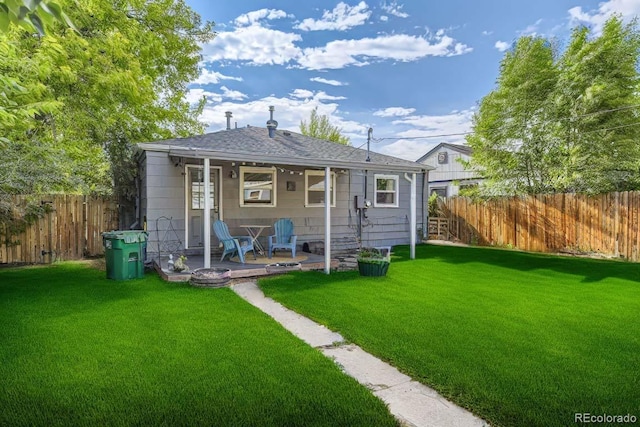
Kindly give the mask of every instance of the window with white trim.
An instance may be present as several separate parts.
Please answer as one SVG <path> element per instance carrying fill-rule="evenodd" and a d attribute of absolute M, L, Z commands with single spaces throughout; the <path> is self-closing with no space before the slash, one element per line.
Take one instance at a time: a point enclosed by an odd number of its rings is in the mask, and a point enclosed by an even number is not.
<path fill-rule="evenodd" d="M 399 179 L 397 175 L 391 175 L 375 174 L 375 190 L 374 207 L 398 207 L 399 191 L 398 192 L 399 184 Z"/>
<path fill-rule="evenodd" d="M 275 168 L 251 167 L 240 166 L 239 181 L 240 195 L 239 193 L 240 206 L 248 206 L 271 207 L 276 206 L 277 173 Z"/>
<path fill-rule="evenodd" d="M 325 171 L 321 170 L 305 170 L 305 207 L 321 207 L 325 206 Z M 331 171 L 330 188 L 330 193 L 331 207 L 336 207 L 336 194 L 335 190 L 336 186 L 336 174 Z"/>

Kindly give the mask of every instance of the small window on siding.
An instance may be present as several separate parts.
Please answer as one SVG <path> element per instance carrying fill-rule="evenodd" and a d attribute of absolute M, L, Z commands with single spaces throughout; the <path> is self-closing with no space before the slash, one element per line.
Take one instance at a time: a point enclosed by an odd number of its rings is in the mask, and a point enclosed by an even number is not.
<path fill-rule="evenodd" d="M 398 207 L 399 191 L 398 192 L 399 180 L 397 175 L 383 175 L 375 174 L 375 192 L 374 207 Z"/>
<path fill-rule="evenodd" d="M 437 187 L 435 188 L 431 188 L 431 194 L 435 194 L 434 193 L 438 195 L 438 197 L 446 198 L 447 196 L 447 191 L 446 187 Z"/>
<path fill-rule="evenodd" d="M 245 167 L 240 167 L 240 184 L 239 182 L 240 193 L 239 197 L 240 201 L 240 206 L 258 206 L 262 207 L 269 206 L 276 206 L 277 173 L 275 168 Z"/>
<path fill-rule="evenodd" d="M 325 207 L 325 171 L 315 170 L 305 170 L 305 207 Z M 331 185 L 330 191 L 331 207 L 336 207 L 336 194 L 335 190 L 336 186 L 336 176 L 334 172 L 331 172 L 330 186 Z"/>

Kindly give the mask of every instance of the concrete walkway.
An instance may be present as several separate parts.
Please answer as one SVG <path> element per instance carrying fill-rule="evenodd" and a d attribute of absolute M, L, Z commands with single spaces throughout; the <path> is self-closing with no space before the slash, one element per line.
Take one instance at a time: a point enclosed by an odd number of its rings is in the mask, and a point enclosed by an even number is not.
<path fill-rule="evenodd" d="M 467 426 L 480 427 L 488 424 L 467 411 L 448 401 L 433 390 L 401 373 L 395 368 L 352 344 L 345 344 L 342 336 L 284 307 L 270 298 L 265 297 L 254 281 L 232 285 L 233 290 L 244 299 L 272 317 L 295 335 L 333 360 L 348 374 L 367 387 L 377 396 L 388 405 L 389 410 L 403 425 L 421 427 L 463 427 Z"/>

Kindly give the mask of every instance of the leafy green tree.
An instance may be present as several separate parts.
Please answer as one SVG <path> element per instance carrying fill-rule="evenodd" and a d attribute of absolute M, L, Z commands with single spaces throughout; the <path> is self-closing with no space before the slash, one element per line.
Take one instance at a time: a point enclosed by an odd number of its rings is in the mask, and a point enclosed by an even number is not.
<path fill-rule="evenodd" d="M 486 191 L 501 193 L 513 191 L 531 193 L 548 191 L 555 158 L 554 139 L 549 137 L 549 105 L 552 94 L 557 82 L 557 70 L 554 64 L 554 52 L 551 44 L 543 38 L 527 36 L 519 39 L 512 50 L 507 52 L 501 64 L 497 87 L 481 101 L 478 112 L 473 119 L 474 133 L 468 137 L 468 143 L 474 150 L 473 161 L 480 171 L 481 175 L 487 177 Z"/>
<path fill-rule="evenodd" d="M 563 55 L 559 60 L 560 76 L 555 94 L 556 114 L 558 118 L 558 138 L 562 140 L 562 160 L 565 168 L 564 186 L 567 190 L 594 192 L 620 191 L 640 188 L 638 174 L 640 126 L 638 126 L 639 78 L 637 67 L 640 49 L 640 35 L 635 21 L 625 25 L 619 17 L 613 17 L 605 23 L 601 36 L 592 39 L 586 27 L 574 30 L 571 42 Z"/>
<path fill-rule="evenodd" d="M 338 143 L 344 145 L 350 145 L 350 139 L 346 136 L 342 135 L 339 127 L 331 125 L 328 116 L 324 115 L 319 115 L 316 108 L 311 113 L 310 118 L 308 122 L 304 120 L 300 122 L 300 130 L 303 135 L 305 135 Z"/>
<path fill-rule="evenodd" d="M 484 194 L 525 194 L 574 191 L 595 193 L 640 188 L 639 170 L 640 148 L 636 142 L 640 136 L 638 121 L 638 61 L 640 50 L 640 36 L 635 21 L 625 25 L 620 18 L 614 16 L 607 21 L 600 36 L 594 38 L 586 27 L 575 29 L 565 51 L 560 54 L 554 47 L 553 42 L 539 37 L 522 37 L 503 59 L 496 89 L 483 98 L 473 119 L 473 133 L 466 138 L 474 152 L 474 159 L 466 165 L 489 179 L 481 189 Z"/>
<path fill-rule="evenodd" d="M 64 12 L 59 4 L 52 1 L 38 0 L 5 0 L 0 3 L 0 32 L 7 32 L 11 24 L 18 25 L 28 30 L 35 29 L 39 34 L 44 35 L 47 27 L 52 26 L 55 21 L 76 29 L 73 23 Z"/>
<path fill-rule="evenodd" d="M 50 154 L 46 159 L 52 174 L 59 179 L 45 180 L 42 188 L 13 181 L 9 192 L 54 191 L 71 191 L 85 193 L 111 193 L 115 182 L 117 194 L 131 197 L 131 179 L 135 172 L 132 156 L 133 143 L 202 132 L 204 127 L 198 120 L 199 110 L 191 107 L 185 100 L 188 83 L 197 77 L 201 43 L 213 38 L 212 23 L 205 22 L 181 0 L 159 0 L 154 2 L 102 0 L 87 0 L 81 3 L 63 4 L 71 20 L 77 24 L 78 32 L 68 31 L 66 26 L 56 25 L 43 37 L 28 37 L 19 28 L 0 35 L 0 44 L 12 52 L 14 59 L 0 65 L 0 76 L 16 84 L 14 93 L 7 102 L 18 103 L 20 87 L 26 89 L 22 115 L 13 114 L 15 123 L 6 129 L 4 144 L 11 140 L 13 152 L 25 158 L 30 148 L 41 147 Z M 14 176 L 26 176 L 28 171 L 14 171 Z"/>

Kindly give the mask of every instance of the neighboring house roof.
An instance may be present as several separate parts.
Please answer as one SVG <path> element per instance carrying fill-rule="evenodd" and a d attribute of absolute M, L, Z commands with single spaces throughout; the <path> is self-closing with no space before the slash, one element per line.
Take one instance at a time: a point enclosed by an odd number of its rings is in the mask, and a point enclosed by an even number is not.
<path fill-rule="evenodd" d="M 472 148 L 468 146 L 464 145 L 456 144 L 444 143 L 440 143 L 429 151 L 424 155 L 415 161 L 419 163 L 425 160 L 435 153 L 443 148 L 448 148 L 459 152 L 463 154 L 471 156 L 473 152 Z"/>
<path fill-rule="evenodd" d="M 276 130 L 273 138 L 269 137 L 268 128 L 248 127 L 220 131 L 196 136 L 143 143 L 138 144 L 139 148 L 146 151 L 163 151 L 175 156 L 195 158 L 209 157 L 221 160 L 238 161 L 320 167 L 335 167 L 339 168 L 413 172 L 420 172 L 433 169 L 433 167 L 383 154 L 370 152 L 370 162 L 366 162 L 367 151 L 361 149 L 307 136 L 286 130 Z"/>

